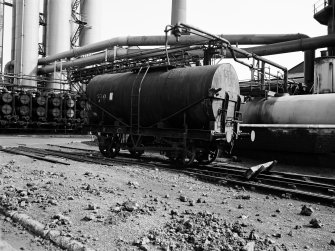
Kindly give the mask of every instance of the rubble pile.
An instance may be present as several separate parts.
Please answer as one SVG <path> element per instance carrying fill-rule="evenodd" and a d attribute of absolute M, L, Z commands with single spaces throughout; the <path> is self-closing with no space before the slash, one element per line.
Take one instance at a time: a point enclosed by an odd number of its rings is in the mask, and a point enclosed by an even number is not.
<path fill-rule="evenodd" d="M 163 250 L 243 250 L 247 251 L 258 250 L 287 250 L 284 245 L 280 247 L 275 245 L 275 241 L 267 237 L 266 238 L 262 238 L 257 235 L 254 230 L 250 232 L 244 229 L 248 226 L 238 221 L 231 223 L 215 214 L 208 212 L 201 212 L 195 213 L 190 210 L 185 210 L 185 212 L 181 214 L 172 209 L 171 214 L 172 219 L 161 229 L 155 229 L 149 232 L 150 233 L 134 243 L 134 245 L 138 246 L 143 250 L 149 250 L 152 248 L 159 248 Z"/>
<path fill-rule="evenodd" d="M 146 204 L 141 207 L 137 202 L 129 200 L 122 203 L 117 203 L 116 206 L 112 207 L 111 209 L 111 213 L 107 219 L 106 222 L 109 224 L 113 225 L 117 225 L 122 222 L 126 222 L 129 217 L 132 217 L 138 215 L 150 215 L 152 211 L 153 212 L 157 210 L 154 206 Z"/>

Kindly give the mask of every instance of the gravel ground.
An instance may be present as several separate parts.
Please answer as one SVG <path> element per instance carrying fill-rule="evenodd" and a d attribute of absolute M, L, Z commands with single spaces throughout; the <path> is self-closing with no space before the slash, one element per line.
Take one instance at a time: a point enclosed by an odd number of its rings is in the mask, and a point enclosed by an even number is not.
<path fill-rule="evenodd" d="M 69 166 L 39 161 L 23 156 L 18 156 L 0 152 L 0 206 L 26 214 L 46 225 L 46 229 L 55 229 L 61 231 L 62 235 L 69 237 L 97 250 L 335 250 L 335 209 L 331 207 L 247 191 L 242 188 L 221 186 L 200 181 L 186 175 L 161 169 L 153 165 L 152 168 L 117 164 L 111 167 L 69 161 Z M 3 239 L 18 250 L 62 250 L 51 243 L 31 234 L 9 218 L 0 215 L 0 229 Z M 76 143 L 69 138 L 67 146 L 95 149 L 95 147 L 80 143 Z M 39 146 L 44 147 L 42 142 Z M 52 144 L 52 140 L 47 141 Z"/>

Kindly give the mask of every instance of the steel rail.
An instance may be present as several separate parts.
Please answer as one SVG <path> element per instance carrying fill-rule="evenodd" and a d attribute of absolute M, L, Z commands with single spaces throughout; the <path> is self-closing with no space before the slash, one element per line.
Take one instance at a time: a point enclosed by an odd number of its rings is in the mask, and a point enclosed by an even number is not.
<path fill-rule="evenodd" d="M 335 178 L 324 177 L 309 175 L 284 172 L 270 171 L 272 172 L 261 174 L 257 177 L 267 179 L 279 180 L 277 181 L 294 182 L 303 185 L 313 185 L 321 187 L 324 189 L 335 189 Z M 216 162 L 211 165 L 204 167 L 213 170 L 217 172 L 224 172 L 222 171 L 230 172 L 233 174 L 244 174 L 247 169 L 249 168 L 236 165 L 229 164 Z M 91 152 L 93 155 L 88 157 L 92 158 L 97 158 L 102 159 L 99 151 L 67 147 L 68 146 L 52 145 L 48 144 L 51 146 L 63 148 L 71 150 L 72 149 Z M 128 163 L 133 164 L 138 162 L 138 158 L 134 161 L 128 158 L 118 159 L 111 159 L 103 157 L 104 160 L 108 160 L 114 162 Z M 154 159 L 144 156 L 140 158 L 142 160 L 141 164 L 143 164 L 143 161 L 151 161 Z M 201 171 L 205 171 L 203 166 L 195 167 Z M 87 154 L 83 153 L 83 156 L 87 156 Z M 78 155 L 81 153 L 73 153 Z M 157 160 L 161 162 L 163 160 Z"/>
<path fill-rule="evenodd" d="M 326 184 L 329 184 L 335 186 L 335 178 L 324 177 L 312 175 L 302 174 L 293 173 L 289 172 L 284 172 L 274 171 L 272 170 L 269 174 L 281 176 L 283 177 L 297 179 L 304 180 L 308 179 L 308 180 Z M 223 163 L 219 163 L 217 162 L 213 164 L 213 167 L 217 167 L 232 168 L 239 170 L 243 169 L 244 170 L 246 171 L 249 168 L 231 164 Z"/>
<path fill-rule="evenodd" d="M 335 186 L 327 185 L 329 184 L 316 183 L 309 181 L 304 181 L 286 178 L 275 176 L 260 174 L 258 177 L 250 182 L 260 182 L 264 184 L 274 185 L 285 188 L 290 188 L 295 190 L 310 191 L 321 193 L 325 195 L 333 194 L 331 191 L 335 191 Z M 245 181 L 244 171 L 232 170 L 226 169 L 228 170 L 221 170 L 221 172 L 218 172 L 200 169 L 193 170 L 191 169 L 186 169 L 191 171 L 216 177 L 223 177 L 228 176 L 237 180 Z M 335 201 L 335 196 L 334 199 Z"/>
<path fill-rule="evenodd" d="M 81 155 L 73 154 L 66 152 L 52 150 L 48 149 L 43 149 L 33 148 L 23 147 L 21 146 L 17 148 L 19 149 L 27 152 L 40 153 L 47 155 L 53 155 L 51 156 L 61 157 L 73 160 L 80 162 L 88 162 L 97 164 L 113 166 L 111 163 L 100 159 L 93 159 L 86 156 L 88 155 Z"/>
<path fill-rule="evenodd" d="M 97 150 L 90 149 L 86 149 L 73 147 L 58 145 L 50 144 L 46 144 L 49 146 L 62 148 L 67 149 L 78 150 L 92 152 L 97 152 Z"/>
<path fill-rule="evenodd" d="M 274 176 L 272 176 L 277 174 L 286 175 L 292 175 L 292 177 L 297 177 L 302 175 L 277 172 L 271 172 L 272 175 L 266 174 L 260 174 L 256 181 L 245 181 L 243 175 L 246 170 L 244 167 L 228 166 L 224 168 L 220 167 L 221 168 L 216 167 L 217 163 L 206 168 L 216 170 L 214 171 L 207 170 L 202 166 L 194 166 L 191 168 L 181 169 L 180 166 L 174 166 L 167 162 L 163 163 L 161 160 L 153 162 L 152 158 L 145 158 L 140 161 L 138 159 L 132 160 L 128 158 L 118 159 L 111 159 L 102 157 L 97 152 L 91 156 L 87 155 L 86 149 L 79 149 L 81 152 L 67 152 L 49 149 L 31 148 L 21 146 L 16 148 L 19 150 L 22 155 L 34 153 L 37 154 L 42 154 L 60 157 L 82 162 L 86 162 L 104 165 L 112 166 L 116 163 L 134 165 L 134 164 L 145 167 L 158 167 L 163 168 L 168 171 L 174 171 L 197 177 L 198 178 L 218 182 L 222 184 L 235 185 L 258 188 L 264 192 L 269 191 L 282 194 L 289 194 L 306 199 L 334 205 L 335 201 L 335 197 L 327 194 L 332 193 L 334 194 L 335 186 L 323 183 L 322 184 L 323 177 L 303 175 L 304 178 L 319 178 L 319 182 L 315 182 L 304 180 Z M 335 179 L 325 178 L 326 183 Z M 71 148 L 66 149 L 71 150 Z"/>
<path fill-rule="evenodd" d="M 59 164 L 70 165 L 69 163 L 57 160 L 50 159 L 46 157 L 40 156 L 41 155 L 25 152 L 11 148 L 9 149 L 2 148 L 0 151 L 1 151 L 12 154 L 19 155 L 23 155 L 32 158 L 48 162 L 55 163 Z"/>
<path fill-rule="evenodd" d="M 297 196 L 300 198 L 302 198 L 319 202 L 323 202 L 327 204 L 334 205 L 335 201 L 335 197 L 334 196 L 330 196 L 303 191 L 298 190 L 279 187 L 255 182 L 235 180 L 227 178 L 217 177 L 209 175 L 202 174 L 195 172 L 191 172 L 183 171 L 183 173 L 188 174 L 194 177 L 201 179 L 213 181 L 216 183 L 236 185 L 245 187 L 250 188 L 257 188 L 262 190 L 262 192 L 267 191 L 283 194 L 283 193 L 292 195 Z"/>

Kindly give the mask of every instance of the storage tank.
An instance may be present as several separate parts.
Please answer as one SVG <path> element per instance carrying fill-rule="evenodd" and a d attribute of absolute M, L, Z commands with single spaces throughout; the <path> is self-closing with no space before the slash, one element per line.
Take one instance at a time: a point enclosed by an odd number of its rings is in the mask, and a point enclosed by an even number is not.
<path fill-rule="evenodd" d="M 167 71 L 165 69 L 148 72 L 146 75 L 144 70 L 140 73 L 129 73 L 107 74 L 94 77 L 87 86 L 87 94 L 92 106 L 92 111 L 93 119 L 89 123 L 99 123 L 103 121 L 95 121 L 93 120 L 101 118 L 101 108 L 121 119 L 126 123 L 130 123 L 132 96 L 134 105 L 138 99 L 140 119 L 139 124 L 142 126 L 150 126 L 190 105 L 199 102 L 199 103 L 186 111 L 186 117 L 189 128 L 204 129 L 209 129 L 210 125 L 210 121 L 216 121 L 216 117 L 220 116 L 226 94 L 229 95 L 230 100 L 237 100 L 239 93 L 239 89 L 238 78 L 234 68 L 229 64 L 215 65 L 198 67 L 178 68 Z M 166 122 L 165 126 L 173 128 L 183 128 L 184 118 L 183 113 Z M 234 118 L 235 105 L 231 102 L 227 109 L 227 117 Z M 114 120 L 106 114 L 103 116 L 105 125 L 113 124 Z M 217 90 L 216 97 L 221 99 L 208 99 L 209 92 Z M 132 92 L 133 83 L 136 86 L 140 85 L 139 92 Z M 214 129 L 221 125 L 219 120 Z"/>
<path fill-rule="evenodd" d="M 47 28 L 47 34 L 46 55 L 49 56 L 65 51 L 71 50 L 71 19 L 72 21 L 71 12 L 71 6 L 72 0 L 48 0 Z M 56 81 L 54 82 L 47 83 L 47 88 L 54 89 L 63 89 L 60 83 Z M 57 72 L 52 74 L 52 79 L 58 80 L 63 78 L 61 73 Z"/>

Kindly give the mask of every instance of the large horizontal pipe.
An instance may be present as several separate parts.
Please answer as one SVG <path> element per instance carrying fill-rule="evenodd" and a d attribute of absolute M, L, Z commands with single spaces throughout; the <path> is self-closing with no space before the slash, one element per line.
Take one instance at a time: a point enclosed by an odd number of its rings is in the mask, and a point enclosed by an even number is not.
<path fill-rule="evenodd" d="M 245 34 L 227 35 L 223 34 L 219 35 L 220 37 L 224 38 L 230 42 L 231 44 L 248 45 L 249 45 L 272 44 L 281 42 L 294 40 L 298 39 L 309 38 L 309 36 L 305 34 L 298 33 L 294 34 Z"/>
<path fill-rule="evenodd" d="M 115 46 L 158 46 L 165 45 L 165 36 L 129 36 L 125 37 L 119 37 L 106 40 L 99 42 L 76 48 L 50 56 L 39 59 L 38 64 L 43 65 L 48 64 L 61 59 L 66 59 L 74 57 L 78 57 L 82 55 L 113 48 Z M 233 44 L 238 44 L 242 45 L 251 44 L 268 44 L 285 41 L 299 39 L 304 38 L 309 36 L 299 33 L 297 34 L 255 34 L 251 35 L 247 34 L 235 35 L 226 35 L 222 34 L 220 36 L 228 40 Z M 206 39 L 202 37 L 193 35 L 191 36 L 182 36 L 177 44 L 176 40 L 174 36 L 168 36 L 168 45 L 185 44 L 193 44 L 200 43 L 206 41 Z"/>
<path fill-rule="evenodd" d="M 251 53 L 255 53 L 257 55 L 262 56 L 299 51 L 303 51 L 312 50 L 316 49 L 335 45 L 335 34 L 331 35 L 327 35 L 318 37 L 300 39 L 263 46 L 252 47 L 248 48 L 243 48 L 247 51 Z M 105 61 L 106 55 L 105 53 L 100 53 L 93 56 L 74 60 L 66 62 L 62 64 L 62 70 L 70 67 L 81 67 L 94 64 L 100 63 Z M 54 71 L 54 65 L 42 67 L 39 71 L 40 74 L 44 74 L 49 73 Z M 117 49 L 115 56 L 124 56 L 130 53 L 125 49 Z M 112 50 L 107 52 L 107 58 L 110 58 L 114 56 L 114 51 Z M 59 70 L 61 66 L 57 63 L 57 70 Z M 227 57 L 231 57 L 230 53 L 227 51 Z M 198 51 L 199 55 L 203 54 L 203 51 Z M 244 56 L 237 55 L 237 57 L 242 57 Z M 191 53 L 197 53 L 196 51 Z"/>
<path fill-rule="evenodd" d="M 266 45 L 254 47 L 244 48 L 243 49 L 251 53 L 254 53 L 260 56 L 271 55 L 286 53 L 300 51 L 314 50 L 320 48 L 328 47 L 331 46 L 335 46 L 335 34 L 331 34 L 333 35 L 328 35 L 310 38 L 299 39 L 295 40 Z"/>
<path fill-rule="evenodd" d="M 90 56 L 75 59 L 64 62 L 55 62 L 52 64 L 41 67 L 38 72 L 40 74 L 47 74 L 56 71 L 64 70 L 70 68 L 79 68 L 92 65 L 108 62 L 112 62 L 115 60 L 130 58 L 130 59 L 135 58 L 137 59 L 161 56 L 163 52 L 164 55 L 166 50 L 159 48 L 161 49 L 133 49 L 119 48 L 115 48 L 112 50 L 108 50 L 104 52 L 100 52 Z M 184 50 L 188 49 L 191 51 L 188 51 L 191 56 L 196 56 L 203 57 L 203 51 L 200 46 L 193 46 L 192 49 L 189 47 L 184 48 Z M 169 54 L 179 50 L 178 46 L 175 49 L 169 50 Z M 192 53 L 193 50 L 196 53 Z"/>
<path fill-rule="evenodd" d="M 101 63 L 111 61 L 115 58 L 115 59 L 119 59 L 128 55 L 135 53 L 138 55 L 143 50 L 137 49 L 132 49 L 116 48 L 113 50 L 108 50 L 107 52 L 103 52 L 99 53 L 89 56 L 63 62 L 55 62 L 52 64 L 41 67 L 38 72 L 40 74 L 46 74 L 51 73 L 55 71 L 65 70 L 65 69 L 73 67 L 75 68 L 87 66 Z"/>
<path fill-rule="evenodd" d="M 315 49 L 327 47 L 331 47 L 335 46 L 335 34 L 330 34 L 332 35 L 328 35 L 311 38 L 306 38 L 277 43 L 268 45 L 264 45 L 255 47 L 245 48 L 244 49 L 249 52 L 261 56 L 271 55 L 301 51 L 305 51 L 304 72 L 304 81 L 309 91 L 313 85 L 314 77 L 314 67 Z M 229 52 L 226 57 L 232 57 Z M 245 57 L 242 55 L 237 55 L 237 57 Z"/>
<path fill-rule="evenodd" d="M 325 36 L 317 37 L 300 39 L 284 42 L 261 46 L 246 48 L 243 49 L 249 52 L 253 53 L 259 56 L 263 56 L 298 51 L 302 51 L 319 48 L 326 47 L 335 44 L 335 35 L 327 35 Z M 111 61 L 111 59 L 118 58 L 126 56 L 136 53 L 136 57 L 138 57 L 141 50 L 137 49 L 130 49 L 118 48 L 115 50 L 109 50 L 106 52 L 102 52 L 88 57 L 80 58 L 61 63 L 54 64 L 45 66 L 39 69 L 39 74 L 46 74 L 55 71 L 63 70 L 71 67 L 82 67 L 90 65 L 102 63 L 107 61 Z M 203 58 L 203 50 L 198 50 L 190 51 L 190 55 L 197 55 Z M 232 56 L 228 50 L 226 57 L 229 58 Z M 237 54 L 236 56 L 241 58 L 245 57 L 245 55 Z"/>

